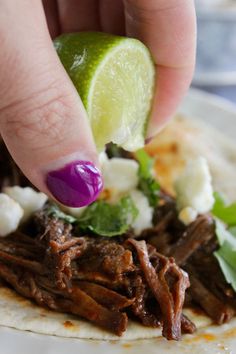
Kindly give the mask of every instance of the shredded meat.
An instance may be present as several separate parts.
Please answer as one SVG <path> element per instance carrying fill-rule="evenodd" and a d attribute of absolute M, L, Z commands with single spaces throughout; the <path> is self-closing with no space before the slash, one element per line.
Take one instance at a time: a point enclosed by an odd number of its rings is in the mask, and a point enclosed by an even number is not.
<path fill-rule="evenodd" d="M 181 320 L 181 328 L 183 333 L 193 334 L 196 330 L 196 326 L 195 325 L 188 317 L 183 314 L 182 313 Z"/>
<path fill-rule="evenodd" d="M 181 335 L 181 321 L 182 309 L 184 301 L 185 291 L 189 286 L 188 275 L 175 264 L 174 259 L 165 257 L 160 254 L 156 253 L 156 257 L 158 257 L 158 267 L 154 268 L 149 258 L 147 246 L 145 241 L 137 241 L 133 239 L 130 239 L 126 241 L 134 246 L 137 252 L 142 269 L 147 282 L 161 309 L 163 324 L 163 335 L 168 339 L 179 339 Z M 168 277 L 172 277 L 172 279 L 168 279 Z"/>
<path fill-rule="evenodd" d="M 177 264 L 184 265 L 188 259 L 198 248 L 202 246 L 214 237 L 214 223 L 211 216 L 206 215 L 200 215 L 195 222 L 191 223 L 182 236 L 172 247 L 169 251 L 172 257 L 174 257 Z"/>
<path fill-rule="evenodd" d="M 222 302 L 210 291 L 206 288 L 198 278 L 194 274 L 194 270 L 189 267 L 187 267 L 190 276 L 191 286 L 190 293 L 193 299 L 194 300 L 201 305 L 201 306 L 209 316 L 213 319 L 215 323 L 220 324 L 226 323 L 232 318 L 234 314 L 234 310 L 228 305 Z"/>
<path fill-rule="evenodd" d="M 98 284 L 89 282 L 87 281 L 77 281 L 76 284 L 80 289 L 84 291 L 89 295 L 95 300 L 101 304 L 113 310 L 118 310 L 131 306 L 134 302 L 135 299 L 133 298 L 130 299 L 120 294 L 119 293 Z"/>
<path fill-rule="evenodd" d="M 19 271 L 14 268 L 9 267 L 2 263 L 0 263 L 0 276 L 8 282 L 22 295 L 35 301 L 41 306 L 46 306 L 55 311 L 62 312 L 69 312 L 87 319 L 119 335 L 123 333 L 127 326 L 128 319 L 126 314 L 115 310 L 111 310 L 101 305 L 85 292 L 76 286 L 72 286 L 69 291 L 54 291 L 54 288 L 45 287 L 42 279 L 36 277 L 30 272 Z M 124 303 L 124 307 L 128 304 Z"/>
<path fill-rule="evenodd" d="M 168 339 L 178 340 L 181 336 L 181 331 L 193 333 L 194 327 L 189 320 L 184 317 L 182 312 L 185 290 L 189 285 L 187 274 L 177 266 L 172 258 L 168 258 L 159 254 L 153 246 L 147 245 L 145 241 L 136 241 L 127 237 L 110 240 L 97 236 L 73 236 L 71 226 L 58 219 L 48 217 L 42 210 L 35 216 L 35 222 L 39 230 L 39 234 L 32 236 L 17 232 L 12 234 L 6 239 L 0 239 L 0 277 L 9 283 L 18 292 L 24 296 L 33 300 L 41 306 L 46 306 L 55 311 L 68 312 L 82 317 L 120 336 L 126 330 L 129 316 L 148 326 L 156 327 L 163 326 L 163 335 Z"/>
<path fill-rule="evenodd" d="M 152 309 L 152 313 L 149 309 L 147 305 L 147 300 L 148 296 L 147 285 L 144 280 L 142 276 L 134 273 L 132 277 L 129 277 L 128 290 L 129 294 L 135 299 L 131 307 L 132 313 L 141 321 L 144 326 L 153 327 L 160 327 L 161 324 L 160 319 L 160 313 L 158 312 L 158 308 L 155 303 L 155 307 Z"/>
<path fill-rule="evenodd" d="M 226 303 L 235 309 L 236 309 L 236 298 L 235 293 L 230 285 L 226 282 L 223 274 L 220 269 L 217 261 L 213 254 L 213 253 L 218 246 L 212 242 L 206 247 L 202 248 L 195 253 L 191 258 L 191 265 L 193 270 L 198 274 L 198 278 L 201 279 L 202 284 L 218 298 L 222 303 Z"/>
<path fill-rule="evenodd" d="M 233 290 L 226 282 L 212 253 L 217 247 L 213 222 L 211 217 L 207 215 L 201 216 L 186 228 L 178 221 L 172 200 L 167 198 L 155 214 L 156 224 L 153 229 L 147 229 L 137 240 L 132 237 L 132 232 L 124 236 L 110 239 L 91 235 L 75 235 L 72 226 L 60 220 L 48 216 L 44 210 L 36 214 L 34 218 L 33 232 L 27 234 L 26 230 L 17 231 L 8 237 L 0 239 L 0 277 L 10 284 L 18 292 L 41 306 L 45 306 L 55 311 L 68 312 L 82 317 L 120 336 L 126 330 L 129 317 L 141 322 L 145 326 L 162 327 L 163 336 L 169 339 L 179 340 L 181 333 L 193 333 L 196 327 L 182 312 L 186 297 L 189 304 L 197 304 L 211 317 L 214 322 L 220 324 L 229 321 L 235 313 L 236 305 Z M 211 278 L 212 271 L 215 276 Z"/>
<path fill-rule="evenodd" d="M 236 312 L 236 300 L 235 293 L 231 286 L 227 284 L 216 259 L 213 253 L 218 247 L 215 231 L 215 225 L 213 219 L 209 214 L 201 215 L 193 222 L 189 226 L 182 228 L 177 219 L 177 213 L 174 212 L 175 207 L 172 201 L 168 200 L 163 200 L 163 205 L 158 208 L 155 217 L 155 228 L 144 231 L 146 242 L 152 244 L 163 254 L 169 257 L 174 257 L 176 263 L 189 273 L 191 285 L 186 294 L 185 303 L 191 304 L 196 304 L 201 307 L 208 316 L 217 324 L 221 324 L 229 321 Z M 163 222 L 167 218 L 169 222 Z"/>
<path fill-rule="evenodd" d="M 227 322 L 236 314 L 236 297 L 233 288 L 227 283 L 213 254 L 218 247 L 214 222 L 210 215 L 201 215 L 187 227 L 179 221 L 175 200 L 161 190 L 159 204 L 155 209 L 152 228 L 147 229 L 135 236 L 131 228 L 126 234 L 110 239 L 91 234 L 80 234 L 78 230 L 67 223 L 54 217 L 49 217 L 45 210 L 36 213 L 28 223 L 6 238 L 0 238 L 0 278 L 4 280 L 20 294 L 38 304 L 54 311 L 72 313 L 88 320 L 120 336 L 126 330 L 129 318 L 137 320 L 145 326 L 162 327 L 163 336 L 168 339 L 179 340 L 182 333 L 193 333 L 197 328 L 182 312 L 184 306 L 199 306 L 217 325 Z M 0 142 L 0 188 L 10 185 L 26 186 L 30 184 L 9 156 L 4 144 Z"/>

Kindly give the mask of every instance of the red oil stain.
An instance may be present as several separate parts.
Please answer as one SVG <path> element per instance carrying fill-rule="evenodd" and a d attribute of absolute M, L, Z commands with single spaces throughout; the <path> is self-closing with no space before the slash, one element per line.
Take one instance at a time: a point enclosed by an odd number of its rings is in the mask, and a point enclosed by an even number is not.
<path fill-rule="evenodd" d="M 74 328 L 79 326 L 75 326 L 73 322 L 72 324 L 72 322 L 68 320 L 63 323 L 64 327 L 68 329 L 73 329 L 71 330 L 76 329 Z"/>
<path fill-rule="evenodd" d="M 128 343 L 126 343 L 122 345 L 122 347 L 128 349 L 132 347 L 132 344 Z"/>
<path fill-rule="evenodd" d="M 217 340 L 217 336 L 213 334 L 209 333 L 204 333 L 196 335 L 194 337 L 190 337 L 185 339 L 184 342 L 187 343 L 192 343 L 201 341 L 212 342 L 210 341 L 215 341 Z"/>
<path fill-rule="evenodd" d="M 217 337 L 215 335 L 211 334 L 207 333 L 209 334 L 202 334 L 202 338 L 206 340 L 207 341 L 213 341 L 217 339 Z"/>

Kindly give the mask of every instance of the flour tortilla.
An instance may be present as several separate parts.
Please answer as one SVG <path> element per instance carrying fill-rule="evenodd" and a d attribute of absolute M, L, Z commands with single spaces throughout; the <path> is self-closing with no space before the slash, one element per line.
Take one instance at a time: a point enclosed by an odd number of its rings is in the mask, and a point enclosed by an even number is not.
<path fill-rule="evenodd" d="M 172 185 L 177 176 L 180 174 L 187 160 L 200 155 L 205 156 L 209 163 L 213 178 L 215 189 L 225 193 L 231 199 L 236 200 L 236 181 L 235 177 L 236 167 L 236 145 L 223 136 L 212 128 L 204 125 L 196 121 L 188 120 L 182 117 L 178 117 L 167 126 L 164 130 L 147 148 L 150 153 L 156 156 L 156 161 L 155 170 L 162 185 L 169 191 L 174 194 Z M 86 321 L 79 319 L 75 316 L 53 312 L 40 307 L 28 300 L 20 296 L 0 283 L 0 325 L 43 334 L 65 337 L 102 340 L 116 340 L 120 338 Z M 184 310 L 188 317 L 193 320 L 199 330 L 196 335 L 207 333 L 222 333 L 227 330 L 236 331 L 236 319 L 223 326 L 213 326 L 210 319 L 203 314 L 194 312 L 190 310 Z M 161 337 L 161 330 L 145 327 L 135 322 L 130 321 L 128 328 L 122 337 L 122 340 L 130 340 Z M 186 335 L 184 341 L 197 337 Z M 163 345 L 168 342 L 163 338 Z"/>

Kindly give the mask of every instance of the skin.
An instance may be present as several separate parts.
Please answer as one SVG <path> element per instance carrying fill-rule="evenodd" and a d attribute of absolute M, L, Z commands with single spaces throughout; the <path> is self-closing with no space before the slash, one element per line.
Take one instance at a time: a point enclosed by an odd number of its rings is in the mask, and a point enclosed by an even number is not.
<path fill-rule="evenodd" d="M 86 113 L 79 97 L 60 62 L 50 40 L 61 33 L 88 30 L 95 30 L 135 37 L 143 41 L 151 50 L 158 72 L 152 118 L 149 125 L 148 136 L 154 136 L 173 114 L 188 88 L 192 77 L 195 59 L 196 30 L 194 0 L 123 0 L 64 0 L 25 0 L 0 0 L 0 41 L 1 45 L 0 58 L 0 132 L 12 156 L 31 182 L 43 192 L 50 194 L 45 185 L 45 174 L 49 171 L 61 167 L 70 161 L 80 159 L 92 161 L 96 166 L 97 158 L 95 146 L 87 120 Z"/>

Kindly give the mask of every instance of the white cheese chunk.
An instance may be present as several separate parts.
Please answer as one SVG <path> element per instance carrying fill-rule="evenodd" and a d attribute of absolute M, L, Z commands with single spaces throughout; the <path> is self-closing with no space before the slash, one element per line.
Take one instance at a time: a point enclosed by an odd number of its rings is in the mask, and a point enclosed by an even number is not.
<path fill-rule="evenodd" d="M 60 205 L 60 208 L 66 213 L 75 217 L 75 218 L 79 218 L 85 210 L 88 207 L 84 206 L 86 207 L 81 207 L 77 208 L 67 207 Z"/>
<path fill-rule="evenodd" d="M 198 214 L 196 210 L 191 207 L 184 207 L 180 212 L 178 216 L 180 221 L 182 221 L 186 226 L 190 224 L 191 223 L 196 220 Z"/>
<path fill-rule="evenodd" d="M 0 236 L 6 236 L 17 229 L 22 218 L 24 212 L 20 205 L 14 200 L 7 195 L 3 193 L 0 193 Z"/>
<path fill-rule="evenodd" d="M 133 228 L 136 235 L 140 233 L 143 229 L 147 228 L 152 227 L 152 222 L 153 210 L 154 209 L 150 207 L 147 197 L 140 191 L 138 190 L 134 190 L 130 192 L 130 195 L 135 205 L 139 212 L 137 217 L 134 221 L 132 225 Z"/>
<path fill-rule="evenodd" d="M 138 170 L 139 166 L 137 162 L 133 160 L 129 159 L 119 158 L 113 158 L 106 160 L 104 159 L 101 167 L 104 181 L 104 188 L 110 189 L 119 192 L 124 193 L 129 191 L 137 187 L 138 183 Z"/>
<path fill-rule="evenodd" d="M 44 205 L 48 198 L 44 193 L 38 192 L 33 189 L 29 187 L 21 188 L 23 187 L 18 186 L 14 186 L 12 187 L 8 187 L 4 188 L 4 193 L 5 193 L 10 197 L 20 204 L 24 211 L 23 221 L 27 220 L 30 216 L 33 213 L 38 210 L 42 209 L 43 205 Z"/>
<path fill-rule="evenodd" d="M 190 161 L 187 165 L 185 170 L 175 183 L 176 198 L 178 209 L 180 210 L 186 207 L 191 207 L 197 211 L 197 213 L 205 213 L 211 210 L 214 203 L 213 189 L 211 181 L 211 177 L 206 159 L 202 157 Z"/>
<path fill-rule="evenodd" d="M 102 165 L 108 161 L 108 157 L 105 151 L 101 151 L 103 152 L 100 152 L 98 158 L 99 158 L 99 162 L 100 166 L 104 166 Z"/>

